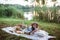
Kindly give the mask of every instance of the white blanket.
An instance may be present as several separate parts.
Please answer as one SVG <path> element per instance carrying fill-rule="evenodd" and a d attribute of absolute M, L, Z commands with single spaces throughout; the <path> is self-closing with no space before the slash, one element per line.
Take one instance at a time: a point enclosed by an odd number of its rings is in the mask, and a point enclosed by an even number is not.
<path fill-rule="evenodd" d="M 49 36 L 47 32 L 42 30 L 40 30 L 36 32 L 32 35 L 22 34 L 18 34 L 13 31 L 14 32 L 10 32 L 15 29 L 12 27 L 5 27 L 7 28 L 2 28 L 2 30 L 10 34 L 11 34 L 23 37 L 34 40 L 48 40 L 50 38 L 55 38 L 55 36 Z"/>

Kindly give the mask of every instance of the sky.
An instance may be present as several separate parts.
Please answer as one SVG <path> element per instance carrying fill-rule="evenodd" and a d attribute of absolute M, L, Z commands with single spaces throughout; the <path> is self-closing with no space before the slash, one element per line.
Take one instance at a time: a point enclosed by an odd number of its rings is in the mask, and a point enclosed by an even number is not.
<path fill-rule="evenodd" d="M 0 4 L 16 4 L 25 5 L 23 6 L 27 5 L 31 5 L 31 0 L 28 1 L 30 2 L 28 2 L 24 0 L 0 0 Z"/>
<path fill-rule="evenodd" d="M 0 4 L 15 4 L 24 5 L 22 6 L 30 5 L 28 6 L 32 5 L 31 1 L 33 0 L 24 1 L 26 0 L 0 0 Z M 50 2 L 50 0 L 48 0 L 47 6 L 53 6 L 54 3 Z M 57 5 L 60 5 L 60 0 L 57 0 L 58 4 L 57 2 Z"/>

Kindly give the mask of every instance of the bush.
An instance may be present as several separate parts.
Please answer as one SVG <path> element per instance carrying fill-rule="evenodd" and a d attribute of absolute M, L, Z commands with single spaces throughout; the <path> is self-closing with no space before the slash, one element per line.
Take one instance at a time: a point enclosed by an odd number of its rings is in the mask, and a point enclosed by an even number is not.
<path fill-rule="evenodd" d="M 45 6 L 41 7 L 37 6 L 35 8 L 35 12 L 39 15 L 38 18 L 34 18 L 37 20 L 39 19 L 39 22 L 41 20 L 50 22 L 54 22 L 57 23 L 59 21 L 57 20 L 59 15 L 57 14 L 59 14 L 58 11 L 59 9 L 60 11 L 60 8 L 58 7 L 53 6 L 55 7 L 49 7 L 49 8 Z"/>
<path fill-rule="evenodd" d="M 0 17 L 8 17 L 19 18 L 23 18 L 23 13 L 22 9 L 20 10 L 21 9 L 16 9 L 18 8 L 10 5 L 5 6 L 7 5 L 1 5 L 0 8 Z"/>

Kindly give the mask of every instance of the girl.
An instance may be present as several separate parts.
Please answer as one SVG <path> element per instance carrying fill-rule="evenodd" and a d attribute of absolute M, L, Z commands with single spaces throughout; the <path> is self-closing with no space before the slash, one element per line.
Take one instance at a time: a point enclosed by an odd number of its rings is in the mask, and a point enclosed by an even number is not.
<path fill-rule="evenodd" d="M 34 32 L 38 31 L 38 24 L 36 23 L 32 23 L 30 27 L 29 27 L 25 30 L 25 34 L 30 34 L 28 35 L 33 34 L 34 34 Z"/>
<path fill-rule="evenodd" d="M 37 30 L 38 32 L 38 24 L 36 23 L 32 23 L 31 26 L 31 32 L 28 33 L 30 34 L 34 34 Z"/>
<path fill-rule="evenodd" d="M 32 23 L 30 27 L 29 27 L 25 30 L 25 34 L 27 34 L 32 35 L 33 33 L 33 35 L 42 37 L 48 35 L 48 33 L 47 32 L 43 30 L 39 30 L 38 25 L 37 23 Z"/>

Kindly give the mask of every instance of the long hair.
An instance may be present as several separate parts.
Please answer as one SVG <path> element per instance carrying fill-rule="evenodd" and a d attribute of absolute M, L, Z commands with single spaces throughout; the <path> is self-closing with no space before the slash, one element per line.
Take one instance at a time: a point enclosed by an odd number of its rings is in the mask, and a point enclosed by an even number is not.
<path fill-rule="evenodd" d="M 32 28 L 32 31 L 36 29 L 32 26 L 36 24 L 36 28 L 38 28 L 38 24 L 37 23 L 33 23 L 31 24 Z"/>

